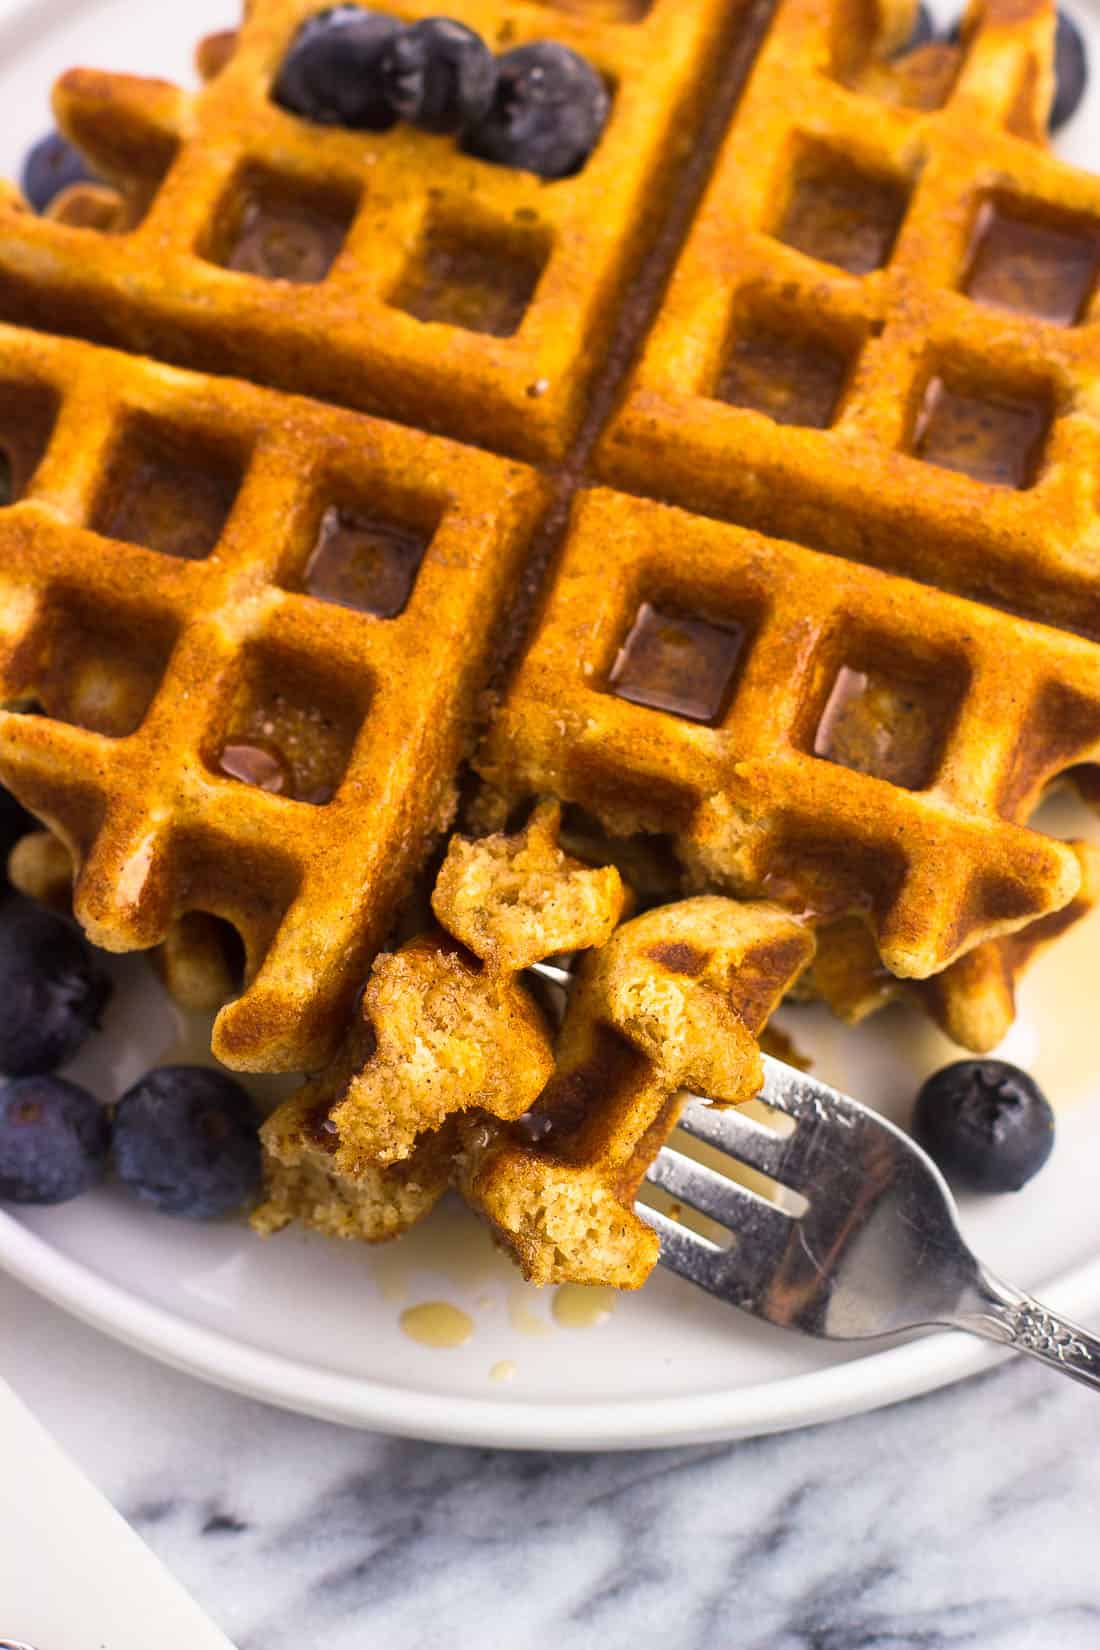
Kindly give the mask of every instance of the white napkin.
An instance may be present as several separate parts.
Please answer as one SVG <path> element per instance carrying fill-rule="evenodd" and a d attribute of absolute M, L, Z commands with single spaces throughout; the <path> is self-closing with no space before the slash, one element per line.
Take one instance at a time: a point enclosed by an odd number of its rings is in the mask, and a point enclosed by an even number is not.
<path fill-rule="evenodd" d="M 0 1635 L 45 1650 L 203 1650 L 233 1650 L 228 1640 L 195 1606 L 125 1522 L 81 1474 L 11 1392 L 0 1381 Z"/>

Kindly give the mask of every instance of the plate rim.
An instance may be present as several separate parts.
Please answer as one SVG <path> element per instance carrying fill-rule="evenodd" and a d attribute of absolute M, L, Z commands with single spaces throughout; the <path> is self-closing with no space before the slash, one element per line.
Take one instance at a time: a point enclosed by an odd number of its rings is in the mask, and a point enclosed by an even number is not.
<path fill-rule="evenodd" d="M 793 1430 L 876 1410 L 987 1371 L 1010 1356 L 1008 1350 L 956 1331 L 934 1331 L 832 1366 L 724 1391 L 631 1400 L 615 1398 L 561 1404 L 421 1391 L 324 1369 L 243 1343 L 222 1332 L 190 1322 L 118 1285 L 57 1249 L 10 1214 L 0 1211 L 0 1268 L 39 1295 L 99 1331 L 164 1364 L 226 1390 L 291 1411 L 354 1428 L 463 1446 L 564 1451 L 647 1449 L 739 1440 Z M 1044 1303 L 1074 1317 L 1100 1306 L 1100 1259 L 1099 1255 L 1038 1286 Z"/>
<path fill-rule="evenodd" d="M 355 1428 L 466 1446 L 569 1451 L 642 1449 L 731 1441 L 808 1427 L 883 1408 L 987 1371 L 1009 1358 L 1009 1351 L 955 1331 L 937 1331 L 817 1369 L 727 1390 L 630 1400 L 614 1397 L 567 1404 L 501 1394 L 483 1398 L 421 1390 L 323 1368 L 256 1347 L 225 1332 L 193 1322 L 115 1282 L 61 1250 L 0 1207 L 0 1270 L 79 1321 L 157 1362 L 225 1390 L 287 1410 Z M 1077 1317 L 1100 1310 L 1100 1257 L 1100 1253 L 1044 1280 L 1036 1291 L 1049 1306 Z M 41 0 L 0 0 L 0 48 L 19 46 L 42 24 Z M 105 6 L 107 0 L 53 0 L 55 9 L 73 13 Z M 1078 0 L 1079 10 L 1095 17 L 1098 0 Z"/>

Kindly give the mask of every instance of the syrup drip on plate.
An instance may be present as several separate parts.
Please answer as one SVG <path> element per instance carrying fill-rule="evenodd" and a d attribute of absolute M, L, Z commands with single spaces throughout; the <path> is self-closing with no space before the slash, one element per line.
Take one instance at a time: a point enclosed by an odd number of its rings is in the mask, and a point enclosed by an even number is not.
<path fill-rule="evenodd" d="M 471 1317 L 460 1309 L 446 1302 L 432 1300 L 407 1309 L 400 1315 L 400 1326 L 405 1334 L 422 1345 L 433 1348 L 452 1349 L 464 1345 L 473 1335 L 475 1326 Z"/>

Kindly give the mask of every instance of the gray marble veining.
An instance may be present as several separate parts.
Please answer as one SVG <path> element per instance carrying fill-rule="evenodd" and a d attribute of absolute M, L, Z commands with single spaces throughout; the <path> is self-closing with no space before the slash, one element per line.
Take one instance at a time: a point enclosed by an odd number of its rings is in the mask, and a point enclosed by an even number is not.
<path fill-rule="evenodd" d="M 822 1429 L 730 1446 L 602 1456 L 491 1452 L 385 1439 L 308 1421 L 213 1391 L 117 1347 L 0 1278 L 4 1373 L 241 1650 L 688 1650 L 1097 1650 L 1100 1645 L 1100 1407 L 1094 1395 L 1022 1363 L 939 1395 Z"/>

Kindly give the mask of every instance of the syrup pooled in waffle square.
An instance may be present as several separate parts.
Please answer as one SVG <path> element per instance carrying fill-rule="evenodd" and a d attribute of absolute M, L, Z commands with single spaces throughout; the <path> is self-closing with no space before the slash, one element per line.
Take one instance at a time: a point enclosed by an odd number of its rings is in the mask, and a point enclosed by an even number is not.
<path fill-rule="evenodd" d="M 78 869 L 73 909 L 92 940 L 113 951 L 159 945 L 190 911 L 217 917 L 238 931 L 246 953 L 244 990 L 218 1017 L 213 1050 L 226 1065 L 261 1070 L 316 1070 L 331 1054 L 397 906 L 455 806 L 455 778 L 545 488 L 533 471 L 434 437 L 231 380 L 205 378 L 89 345 L 0 327 L 0 427 L 14 503 L 0 511 L 0 751 L 6 781 L 64 843 Z"/>
<path fill-rule="evenodd" d="M 402 125 L 378 134 L 310 123 L 274 103 L 271 88 L 298 28 L 325 0 L 252 0 L 237 39 L 220 38 L 199 60 L 212 76 L 197 93 L 127 75 L 75 70 L 63 77 L 54 95 L 58 121 L 102 175 L 125 193 L 119 233 L 103 233 L 0 206 L 0 314 L 4 319 L 88 337 L 187 366 L 239 376 L 376 412 L 526 457 L 561 457 L 577 427 L 631 279 L 707 104 L 703 93 L 748 9 L 737 0 L 612 0 L 605 4 L 555 4 L 553 0 L 457 0 L 448 9 L 498 52 L 546 37 L 578 51 L 604 79 L 611 93 L 611 112 L 596 149 L 577 175 L 553 181 L 466 155 L 455 140 Z M 432 0 L 399 0 L 380 9 L 410 21 L 439 13 Z M 84 191 L 84 221 L 96 216 Z"/>
<path fill-rule="evenodd" d="M 1081 889 L 1081 864 L 1074 847 L 1024 827 L 1044 789 L 1061 771 L 1100 759 L 1100 649 L 1093 643 L 876 570 L 633 497 L 598 489 L 580 496 L 534 632 L 476 762 L 505 810 L 523 796 L 554 794 L 595 813 L 611 832 L 670 835 L 700 887 L 777 898 L 822 925 L 858 915 L 873 933 L 882 961 L 893 975 L 921 979 L 940 973 L 965 952 L 1066 906 Z"/>
<path fill-rule="evenodd" d="M 1100 584 L 1095 573 L 1099 537 L 1100 431 L 1094 406 L 1100 349 L 1100 179 L 1054 158 L 1044 140 L 1052 88 L 1053 14 L 1046 0 L 988 0 L 968 11 L 958 45 L 932 44 L 889 63 L 890 38 L 871 39 L 861 8 L 834 0 L 780 0 L 651 332 L 597 462 L 608 481 L 1094 636 L 1100 635 Z"/>

